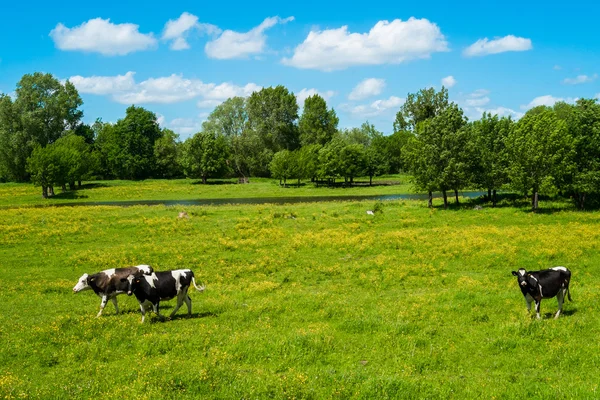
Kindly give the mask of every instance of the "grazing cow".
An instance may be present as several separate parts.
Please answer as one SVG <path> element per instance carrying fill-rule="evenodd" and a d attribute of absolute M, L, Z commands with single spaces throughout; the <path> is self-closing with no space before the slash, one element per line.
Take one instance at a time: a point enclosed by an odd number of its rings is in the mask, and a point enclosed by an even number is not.
<path fill-rule="evenodd" d="M 558 301 L 558 310 L 555 316 L 555 320 L 560 315 L 565 296 L 566 294 L 571 302 L 572 300 L 570 294 L 569 286 L 571 278 L 571 272 L 565 267 L 560 266 L 540 271 L 527 271 L 522 268 L 517 271 L 512 271 L 512 274 L 518 278 L 518 283 L 527 303 L 527 310 L 531 311 L 531 302 L 535 301 L 537 317 L 540 320 L 540 306 L 542 298 L 551 298 L 556 296 Z"/>
<path fill-rule="evenodd" d="M 146 305 L 151 304 L 155 313 L 162 319 L 164 318 L 159 311 L 159 305 L 161 300 L 170 300 L 177 296 L 177 303 L 169 317 L 171 319 L 185 301 L 188 311 L 188 317 L 191 316 L 191 299 L 188 295 L 188 289 L 192 283 L 198 292 L 204 292 L 205 286 L 197 286 L 195 281 L 194 272 L 188 269 L 155 272 L 150 275 L 145 275 L 139 272 L 130 275 L 124 279 L 128 284 L 127 294 L 130 295 L 134 294 L 139 302 L 142 315 L 142 323 L 144 322 L 146 310 Z"/>
<path fill-rule="evenodd" d="M 113 302 L 117 314 L 119 313 L 116 295 L 127 293 L 127 283 L 123 283 L 122 279 L 134 273 L 149 274 L 153 274 L 153 268 L 148 265 L 139 265 L 133 267 L 109 269 L 97 273 L 92 275 L 83 274 L 73 289 L 73 293 L 77 293 L 86 290 L 93 290 L 102 299 L 99 313 L 96 316 L 100 317 L 106 304 L 109 299 Z"/>

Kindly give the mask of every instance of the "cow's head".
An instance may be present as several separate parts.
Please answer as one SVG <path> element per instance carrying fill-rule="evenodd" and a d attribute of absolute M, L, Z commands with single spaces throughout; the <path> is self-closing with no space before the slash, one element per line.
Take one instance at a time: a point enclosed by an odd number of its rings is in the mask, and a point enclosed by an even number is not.
<path fill-rule="evenodd" d="M 131 296 L 136 288 L 139 284 L 140 283 L 141 275 L 144 273 L 142 272 L 134 274 L 131 274 L 126 277 L 121 279 L 122 282 L 127 282 L 127 296 Z"/>
<path fill-rule="evenodd" d="M 79 279 L 77 283 L 73 288 L 73 293 L 77 293 L 81 291 L 87 290 L 91 288 L 89 284 L 91 278 L 90 277 L 87 273 L 84 273 Z"/>
<path fill-rule="evenodd" d="M 517 276 L 519 286 L 523 289 L 525 289 L 529 287 L 532 288 L 536 288 L 537 286 L 537 281 L 534 277 L 529 274 L 528 274 L 526 270 L 522 268 L 521 268 L 517 271 L 512 271 L 512 275 Z"/>

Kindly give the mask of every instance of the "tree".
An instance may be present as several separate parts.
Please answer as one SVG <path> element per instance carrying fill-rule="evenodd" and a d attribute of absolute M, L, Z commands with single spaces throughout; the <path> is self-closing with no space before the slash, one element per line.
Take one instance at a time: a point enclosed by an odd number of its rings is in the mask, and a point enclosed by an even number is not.
<path fill-rule="evenodd" d="M 340 155 L 342 149 L 347 145 L 340 135 L 335 135 L 331 141 L 326 145 L 319 149 L 318 160 L 317 177 L 322 179 L 327 178 L 330 182 L 335 180 L 341 174 Z"/>
<path fill-rule="evenodd" d="M 567 190 L 574 194 L 578 208 L 584 209 L 588 195 L 600 193 L 600 106 L 595 99 L 579 99 L 574 106 L 563 102 L 555 103 L 554 110 L 557 117 L 566 122 L 568 131 L 574 142 L 575 154 L 573 172 L 567 184 Z"/>
<path fill-rule="evenodd" d="M 403 161 L 403 155 L 404 149 L 408 142 L 414 135 L 412 132 L 405 130 L 401 130 L 385 137 L 384 154 L 388 164 L 388 173 L 396 174 L 407 169 L 407 167 Z"/>
<path fill-rule="evenodd" d="M 63 169 L 64 173 L 60 180 L 55 182 L 63 187 L 64 191 L 67 182 L 71 191 L 75 189 L 75 181 L 81 188 L 81 181 L 89 178 L 90 174 L 94 171 L 96 164 L 96 159 L 91 153 L 90 145 L 87 144 L 82 136 L 73 133 L 60 138 L 50 146 L 54 147 L 55 152 Z"/>
<path fill-rule="evenodd" d="M 199 132 L 184 142 L 182 154 L 182 164 L 187 177 L 196 178 L 202 178 L 203 184 L 206 184 L 208 178 L 224 176 L 227 172 L 228 168 L 228 150 L 227 143 L 224 136 L 218 136 L 211 132 Z"/>
<path fill-rule="evenodd" d="M 514 127 L 514 123 L 510 117 L 499 118 L 497 114 L 493 116 L 489 113 L 484 113 L 481 119 L 473 122 L 470 126 L 476 154 L 476 167 L 474 173 L 474 182 L 481 188 L 487 189 L 488 193 L 488 198 L 495 206 L 497 201 L 496 192 L 500 187 L 508 182 L 508 155 L 505 142 L 507 137 Z"/>
<path fill-rule="evenodd" d="M 260 146 L 253 146 L 253 139 L 249 136 L 252 132 L 247 130 L 248 116 L 246 108 L 246 100 L 241 97 L 233 97 L 218 105 L 211 113 L 202 125 L 202 131 L 209 132 L 226 137 L 231 154 L 232 168 L 239 177 L 245 178 L 249 176 L 251 171 L 251 166 L 255 165 L 257 156 L 254 152 L 256 149 L 260 153 Z M 260 141 L 254 140 L 255 143 Z"/>
<path fill-rule="evenodd" d="M 264 88 L 258 92 L 254 92 L 247 100 L 246 108 L 248 115 L 247 129 L 256 135 L 260 143 L 258 147 L 254 137 L 247 141 L 255 147 L 266 150 L 256 154 L 255 158 L 260 164 L 255 166 L 260 170 L 268 170 L 268 165 L 273 154 L 284 149 L 292 151 L 300 147 L 300 138 L 296 122 L 298 118 L 298 107 L 295 95 L 282 86 Z"/>
<path fill-rule="evenodd" d="M 552 109 L 544 106 L 540 106 L 528 111 L 509 134 L 506 141 L 508 153 L 510 158 L 509 176 L 514 189 L 523 191 L 526 196 L 531 190 L 532 194 L 532 207 L 534 211 L 538 209 L 538 195 L 540 191 L 553 192 L 573 168 L 574 144 L 564 120 L 560 120 Z"/>
<path fill-rule="evenodd" d="M 343 146 L 338 154 L 338 162 L 339 174 L 345 178 L 346 182 L 353 183 L 355 177 L 363 173 L 365 168 L 365 147 L 359 144 L 348 144 Z"/>
<path fill-rule="evenodd" d="M 29 178 L 26 168 L 27 158 L 31 155 L 36 143 L 43 147 L 54 142 L 69 131 L 78 130 L 83 113 L 79 108 L 83 103 L 73 84 L 68 81 L 63 84 L 50 74 L 35 73 L 24 75 L 18 83 L 14 103 L 9 96 L 0 95 L 0 152 L 0 163 L 14 181 L 25 181 Z"/>
<path fill-rule="evenodd" d="M 461 109 L 456 104 L 452 103 L 439 114 L 418 123 L 415 137 L 411 139 L 407 145 L 405 157 L 411 171 L 415 185 L 419 189 L 426 190 L 429 194 L 429 205 L 432 206 L 432 191 L 441 189 L 444 201 L 444 207 L 448 208 L 447 195 L 447 190 L 454 189 L 458 203 L 458 190 L 469 180 L 466 173 L 469 156 L 467 131 L 463 129 L 466 123 Z"/>
<path fill-rule="evenodd" d="M 311 179 L 311 181 L 314 181 L 318 175 L 319 161 L 319 151 L 323 147 L 317 144 L 313 144 L 311 145 L 307 145 L 298 150 L 298 171 L 299 179 Z"/>
<path fill-rule="evenodd" d="M 448 91 L 444 86 L 438 93 L 433 87 L 425 89 L 422 89 L 418 92 L 409 94 L 406 101 L 401 107 L 396 116 L 394 123 L 394 132 L 405 131 L 415 131 L 418 124 L 434 117 L 440 114 L 449 106 L 448 95 Z"/>
<path fill-rule="evenodd" d="M 301 144 L 305 146 L 313 144 L 318 144 L 322 146 L 329 142 L 337 130 L 339 120 L 333 108 L 328 111 L 326 101 L 320 96 L 316 94 L 305 99 L 303 112 L 298 124 Z"/>
<path fill-rule="evenodd" d="M 155 141 L 154 146 L 154 157 L 156 161 L 155 174 L 156 177 L 170 179 L 181 176 L 183 171 L 179 161 L 180 146 L 179 135 L 168 129 L 162 129 L 162 136 Z"/>
<path fill-rule="evenodd" d="M 285 188 L 286 186 L 287 178 L 298 177 L 298 167 L 297 152 L 291 152 L 288 150 L 283 150 L 274 154 L 273 158 L 270 164 L 270 169 L 272 177 L 279 179 L 281 184 L 281 179 Z"/>
<path fill-rule="evenodd" d="M 126 116 L 111 127 L 106 127 L 106 137 L 102 139 L 102 145 L 105 149 L 106 163 L 108 168 L 112 174 L 120 179 L 145 179 L 152 176 L 155 169 L 154 144 L 162 135 L 155 113 L 141 107 L 131 106 L 126 111 Z"/>

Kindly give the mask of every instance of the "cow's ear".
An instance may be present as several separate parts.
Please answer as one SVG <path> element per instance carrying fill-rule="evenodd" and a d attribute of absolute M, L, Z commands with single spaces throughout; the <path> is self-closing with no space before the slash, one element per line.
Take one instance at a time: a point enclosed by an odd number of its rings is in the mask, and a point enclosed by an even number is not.
<path fill-rule="evenodd" d="M 95 278 L 90 278 L 90 282 L 91 282 L 95 281 Z"/>
<path fill-rule="evenodd" d="M 127 281 L 127 278 L 121 278 L 120 281 L 123 282 Z"/>
<path fill-rule="evenodd" d="M 514 276 L 518 276 L 518 273 L 516 271 L 512 271 L 512 275 Z"/>

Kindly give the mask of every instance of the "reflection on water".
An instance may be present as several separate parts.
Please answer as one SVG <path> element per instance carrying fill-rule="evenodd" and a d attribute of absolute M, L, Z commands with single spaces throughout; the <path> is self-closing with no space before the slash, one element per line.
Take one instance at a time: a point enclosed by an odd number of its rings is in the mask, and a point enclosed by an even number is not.
<path fill-rule="evenodd" d="M 45 205 L 37 205 L 33 207 L 45 207 L 50 206 L 63 207 L 86 206 L 114 206 L 123 207 L 139 205 L 166 205 L 170 206 L 179 205 L 185 206 L 208 205 L 247 204 L 284 204 L 318 202 L 353 201 L 376 200 L 376 201 L 397 200 L 427 200 L 427 194 L 397 194 L 393 195 L 374 195 L 352 196 L 310 196 L 246 198 L 208 199 L 174 200 L 159 200 L 105 201 L 57 203 Z M 462 197 L 471 198 L 477 198 L 488 193 L 480 191 L 473 191 L 471 192 L 458 192 Z M 441 193 L 433 193 L 435 198 L 442 197 Z"/>

